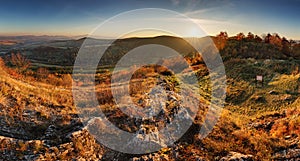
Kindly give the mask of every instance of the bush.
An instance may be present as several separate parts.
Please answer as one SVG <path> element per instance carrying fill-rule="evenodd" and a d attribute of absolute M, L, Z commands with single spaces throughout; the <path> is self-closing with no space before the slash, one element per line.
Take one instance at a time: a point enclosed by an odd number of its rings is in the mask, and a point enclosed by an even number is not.
<path fill-rule="evenodd" d="M 12 53 L 10 58 L 9 59 L 10 64 L 15 67 L 21 72 L 23 72 L 27 70 L 30 66 L 30 61 L 25 58 L 22 54 L 18 53 L 16 54 Z"/>

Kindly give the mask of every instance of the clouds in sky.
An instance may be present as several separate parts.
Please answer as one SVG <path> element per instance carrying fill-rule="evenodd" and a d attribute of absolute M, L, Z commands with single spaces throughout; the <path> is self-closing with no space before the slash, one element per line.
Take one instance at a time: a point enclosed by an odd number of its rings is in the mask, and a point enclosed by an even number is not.
<path fill-rule="evenodd" d="M 175 11 L 183 14 L 193 19 L 202 26 L 211 34 L 215 34 L 221 31 L 228 31 L 229 34 L 235 34 L 239 32 L 253 32 L 257 34 L 261 34 L 267 32 L 279 32 L 284 36 L 291 38 L 296 38 L 300 39 L 300 34 L 299 29 L 300 23 L 299 19 L 300 11 L 300 0 L 293 0 L 285 1 L 275 0 L 271 1 L 267 0 L 176 0 L 109 0 L 91 0 L 83 1 L 77 0 L 67 1 L 53 0 L 48 2 L 36 0 L 24 1 L 11 0 L 1 3 L 0 9 L 0 34 L 14 34 L 18 33 L 31 34 L 58 34 L 62 35 L 67 34 L 73 35 L 84 34 L 91 32 L 92 28 L 109 18 L 126 11 L 143 8 L 161 8 Z"/>

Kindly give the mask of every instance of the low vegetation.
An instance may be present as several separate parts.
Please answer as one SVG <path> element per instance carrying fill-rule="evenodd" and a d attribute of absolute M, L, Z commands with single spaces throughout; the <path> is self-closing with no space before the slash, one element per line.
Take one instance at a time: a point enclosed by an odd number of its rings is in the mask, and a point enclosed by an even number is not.
<path fill-rule="evenodd" d="M 299 44 L 281 37 L 277 34 L 268 34 L 262 37 L 249 33 L 246 37 L 242 32 L 230 38 L 226 32 L 221 32 L 218 36 L 212 37 L 219 50 L 224 62 L 227 79 L 226 100 L 224 109 L 218 122 L 211 133 L 205 139 L 199 139 L 199 131 L 209 104 L 211 87 L 208 69 L 200 56 L 185 43 L 182 43 L 182 39 L 166 36 L 149 39 L 140 39 L 136 38 L 119 40 L 115 42 L 116 46 L 110 48 L 101 63 L 105 66 L 100 66 L 95 74 L 96 86 L 96 92 L 100 109 L 95 107 L 94 103 L 89 100 L 81 101 L 78 106 L 83 107 L 81 112 L 92 114 L 101 109 L 110 121 L 122 129 L 129 132 L 137 132 L 140 124 L 145 124 L 150 131 L 156 123 L 161 127 L 165 126 L 164 118 L 172 119 L 178 106 L 180 86 L 183 82 L 176 78 L 173 72 L 163 66 L 183 66 L 176 58 L 161 61 L 162 66 L 156 65 L 144 66 L 138 69 L 134 67 L 127 70 L 119 70 L 115 76 L 120 81 L 116 84 L 111 84 L 112 70 L 117 59 L 136 46 L 154 42 L 171 47 L 177 46 L 176 50 L 181 52 L 197 75 L 200 88 L 201 100 L 201 105 L 193 124 L 185 135 L 171 147 L 164 148 L 155 153 L 151 154 L 152 159 L 158 156 L 167 160 L 195 160 L 200 159 L 219 160 L 232 152 L 252 155 L 254 160 L 274 160 L 286 157 L 282 154 L 299 149 L 300 131 L 300 101 Z M 0 160 L 66 160 L 87 158 L 109 160 L 113 158 L 125 159 L 146 157 L 150 159 L 150 154 L 140 155 L 132 155 L 119 153 L 104 147 L 95 140 L 83 127 L 82 123 L 86 123 L 84 119 L 80 120 L 78 116 L 79 112 L 74 105 L 72 94 L 72 82 L 80 87 L 84 85 L 84 80 L 72 80 L 72 71 L 69 66 L 73 63 L 77 47 L 66 49 L 57 49 L 41 47 L 36 50 L 30 49 L 5 55 L 0 61 L 0 149 L 1 155 Z M 131 99 L 135 104 L 145 108 L 150 106 L 148 96 L 154 86 L 161 85 L 168 93 L 166 112 L 151 120 L 134 120 L 118 109 L 110 89 L 115 89 L 120 97 L 126 92 L 122 86 L 125 77 L 129 77 L 130 71 L 135 71 L 130 80 L 130 98 L 121 98 L 127 100 Z M 45 52 L 46 59 L 59 62 L 58 64 L 40 59 L 35 59 L 37 53 L 45 51 L 66 53 L 64 60 L 56 60 Z M 180 69 L 183 77 L 189 77 L 191 73 L 185 69 Z M 263 82 L 255 80 L 257 75 L 263 76 Z M 48 65 L 60 65 L 60 69 Z M 193 100 L 194 95 L 190 94 L 189 99 Z M 72 59 L 66 59 L 71 55 Z M 191 100 L 189 105 L 194 104 Z M 118 55 L 113 55 L 114 51 Z"/>

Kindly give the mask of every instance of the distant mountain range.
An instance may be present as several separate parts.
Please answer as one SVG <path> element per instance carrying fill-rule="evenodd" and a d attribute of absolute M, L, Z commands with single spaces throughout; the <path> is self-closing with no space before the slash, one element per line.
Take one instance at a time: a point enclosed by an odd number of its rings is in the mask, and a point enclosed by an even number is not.
<path fill-rule="evenodd" d="M 20 43 L 29 42 L 48 41 L 55 40 L 67 40 L 72 39 L 72 37 L 62 36 L 52 36 L 44 35 L 40 36 L 30 35 L 24 35 L 22 36 L 0 36 L 0 41 L 6 40 L 15 41 Z"/>
<path fill-rule="evenodd" d="M 107 50 L 103 56 L 101 60 L 101 64 L 108 65 L 112 65 L 114 64 L 129 51 L 139 46 L 150 44 L 156 44 L 166 46 L 171 48 L 184 55 L 196 52 L 194 48 L 187 42 L 181 38 L 169 36 L 164 36 L 141 38 L 131 38 L 119 39 L 113 42 L 112 39 L 101 39 L 89 38 L 85 37 L 78 39 L 73 39 L 68 37 L 34 36 L 20 36 L 18 37 L 9 37 L 12 38 L 8 41 L 13 41 L 17 44 L 5 45 L 0 45 L 0 56 L 8 55 L 19 52 L 23 54 L 28 59 L 35 64 L 42 65 L 42 64 L 47 65 L 72 66 L 76 58 L 77 53 L 84 42 L 88 42 L 87 46 L 89 46 L 90 50 L 97 49 L 98 46 L 108 46 Z M 0 37 L 0 41 L 5 41 L 2 39 L 6 37 Z"/>
<path fill-rule="evenodd" d="M 88 42 L 87 46 L 97 49 L 98 46 L 109 46 L 103 59 L 101 64 L 110 65 L 115 64 L 115 62 L 121 58 L 125 53 L 139 46 L 150 44 L 156 44 L 170 47 L 183 55 L 187 55 L 198 52 L 184 39 L 177 37 L 168 36 L 146 37 L 134 37 L 115 40 L 111 46 L 113 39 L 100 39 L 85 37 L 78 38 L 62 36 L 39 36 L 27 35 L 25 36 L 0 36 L 0 57 L 10 53 L 20 52 L 33 62 L 36 62 L 44 64 L 50 64 L 71 66 L 73 63 L 80 48 L 84 42 Z M 293 55 L 286 55 L 284 54 L 274 46 L 261 42 L 244 42 L 243 45 L 247 46 L 247 50 L 242 47 L 238 40 L 229 39 L 226 46 L 227 49 L 221 52 L 223 59 L 234 57 L 248 57 L 262 59 L 268 59 L 272 58 L 281 59 L 286 59 L 290 56 L 300 55 L 298 52 L 294 51 Z M 207 44 L 207 40 L 213 40 L 217 46 L 218 43 L 216 37 L 207 38 L 186 38 L 198 43 Z M 259 52 L 264 53 L 266 54 L 259 54 Z M 259 50 L 255 49 L 259 46 Z M 300 43 L 300 40 L 295 42 Z"/>

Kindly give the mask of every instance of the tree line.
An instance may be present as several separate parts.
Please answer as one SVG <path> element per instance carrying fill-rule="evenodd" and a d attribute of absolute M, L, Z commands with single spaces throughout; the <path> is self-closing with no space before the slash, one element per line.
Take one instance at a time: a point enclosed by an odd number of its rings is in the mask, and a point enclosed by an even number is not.
<path fill-rule="evenodd" d="M 266 58 L 285 59 L 289 58 L 300 59 L 300 44 L 295 41 L 291 39 L 289 41 L 286 37 L 282 37 L 277 33 L 269 34 L 263 34 L 261 37 L 250 32 L 246 35 L 241 32 L 235 35 L 236 36 L 229 37 L 226 31 L 224 32 L 222 31 L 213 38 L 215 42 L 217 48 L 220 50 L 221 54 L 229 55 L 230 53 L 225 52 L 230 52 L 234 55 L 238 56 L 242 56 L 257 58 Z"/>

